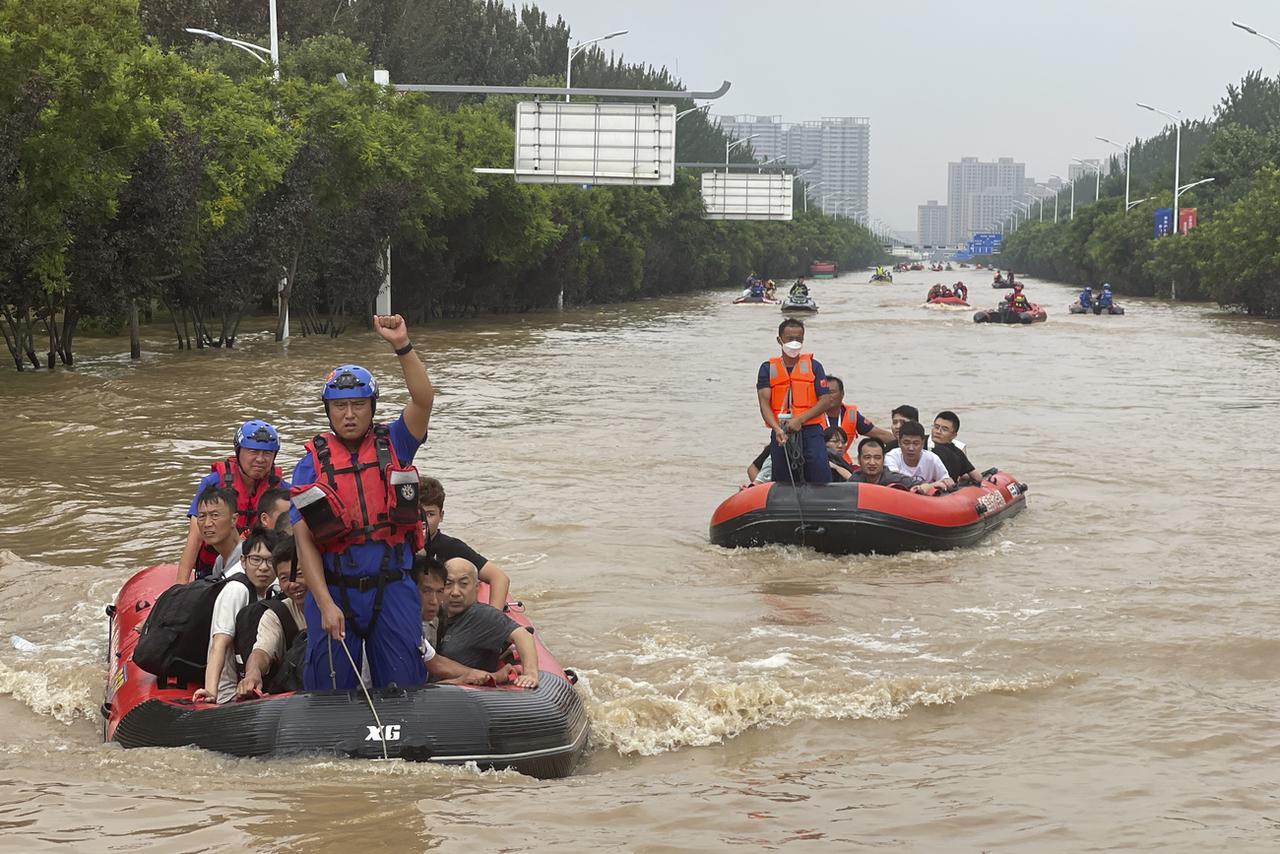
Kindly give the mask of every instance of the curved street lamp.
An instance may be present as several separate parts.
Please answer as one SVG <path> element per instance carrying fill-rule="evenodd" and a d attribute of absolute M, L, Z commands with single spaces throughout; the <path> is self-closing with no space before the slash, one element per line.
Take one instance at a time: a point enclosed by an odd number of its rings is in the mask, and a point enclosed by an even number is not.
<path fill-rule="evenodd" d="M 572 63 L 574 59 L 580 52 L 593 44 L 627 34 L 629 30 L 623 30 L 615 31 L 577 44 L 569 50 L 566 72 L 566 89 L 571 88 Z M 565 98 L 566 103 L 570 101 L 570 95 L 566 91 Z"/>

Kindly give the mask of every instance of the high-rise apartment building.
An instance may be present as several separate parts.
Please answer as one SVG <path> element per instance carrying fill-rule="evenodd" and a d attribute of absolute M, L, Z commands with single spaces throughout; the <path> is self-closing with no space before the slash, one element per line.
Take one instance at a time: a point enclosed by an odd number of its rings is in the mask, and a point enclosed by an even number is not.
<path fill-rule="evenodd" d="M 948 206 L 938 204 L 937 200 L 929 200 L 926 205 L 918 205 L 918 243 L 922 246 L 940 246 L 948 244 L 949 229 L 948 212 Z"/>
<path fill-rule="evenodd" d="M 734 139 L 745 139 L 755 136 L 750 141 L 750 146 L 759 157 L 766 160 L 786 155 L 787 135 L 787 126 L 783 123 L 780 115 L 770 116 L 740 115 L 738 116 L 721 116 L 717 117 L 724 132 Z"/>
<path fill-rule="evenodd" d="M 964 157 L 958 162 L 948 163 L 948 243 L 962 244 L 975 233 L 993 230 L 1009 213 L 1013 207 L 1013 201 L 1023 195 L 1025 180 L 1025 165 L 1007 157 L 992 161 L 981 161 L 975 157 Z"/>
<path fill-rule="evenodd" d="M 783 157 L 788 165 L 799 170 L 814 169 L 805 179 L 811 184 L 822 183 L 818 197 L 827 196 L 827 210 L 867 215 L 869 206 L 870 119 L 864 117 L 824 117 L 819 120 L 784 125 L 779 116 L 743 116 L 717 116 L 722 129 L 732 138 L 741 139 L 756 135 L 750 142 L 756 153 L 764 159 Z"/>

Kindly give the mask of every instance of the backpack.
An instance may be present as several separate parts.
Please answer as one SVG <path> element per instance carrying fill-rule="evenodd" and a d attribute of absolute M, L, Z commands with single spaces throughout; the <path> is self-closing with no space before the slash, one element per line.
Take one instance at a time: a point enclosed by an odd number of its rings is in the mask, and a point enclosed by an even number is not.
<path fill-rule="evenodd" d="M 154 675 L 162 682 L 167 678 L 201 686 L 204 682 L 212 619 L 215 601 L 226 584 L 238 581 L 248 589 L 251 603 L 257 600 L 257 594 L 248 578 L 242 572 L 216 579 L 198 579 L 187 584 L 171 586 L 157 598 L 140 630 L 140 636 L 131 659 L 140 668 Z"/>
<path fill-rule="evenodd" d="M 298 690 L 298 688 L 276 688 L 277 683 L 290 681 L 290 674 L 286 673 L 298 636 L 303 635 L 302 649 L 305 653 L 305 629 L 299 629 L 292 615 L 285 604 L 283 595 L 277 594 L 253 603 L 241 610 L 236 619 L 234 646 L 239 671 L 241 675 L 257 641 L 260 622 L 268 610 L 275 614 L 281 626 L 286 651 L 282 660 L 275 662 L 270 671 L 264 675 L 263 686 L 268 693 L 279 693 L 283 691 Z M 302 661 L 298 660 L 295 674 L 300 686 Z"/>
<path fill-rule="evenodd" d="M 301 629 L 289 645 L 284 658 L 273 670 L 269 679 L 264 686 L 266 691 L 273 694 L 299 691 L 303 690 L 303 672 L 305 668 L 307 649 L 307 629 Z"/>

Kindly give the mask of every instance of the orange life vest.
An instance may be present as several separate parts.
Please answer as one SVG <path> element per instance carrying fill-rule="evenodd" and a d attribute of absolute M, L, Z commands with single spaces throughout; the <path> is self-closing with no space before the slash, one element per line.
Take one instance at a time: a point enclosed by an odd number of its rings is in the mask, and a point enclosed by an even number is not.
<path fill-rule="evenodd" d="M 218 475 L 218 489 L 233 487 L 237 496 L 235 523 L 238 532 L 243 535 L 256 524 L 257 504 L 263 493 L 278 486 L 282 479 L 281 469 L 276 467 L 251 490 L 238 463 L 237 457 L 233 456 L 211 465 L 211 471 Z M 206 543 L 202 544 L 197 556 L 195 567 L 197 573 L 206 573 L 211 570 L 218 556 L 217 552 Z"/>
<path fill-rule="evenodd" d="M 802 353 L 793 368 L 788 372 L 781 356 L 769 359 L 771 399 L 771 408 L 775 415 L 779 416 L 785 413 L 797 415 L 807 411 L 818 403 L 818 398 L 814 385 L 814 376 L 812 355 Z M 824 425 L 825 415 L 819 415 L 805 422 L 805 425 Z"/>
<path fill-rule="evenodd" d="M 855 444 L 859 436 L 857 430 L 858 410 L 856 406 L 843 403 L 840 421 L 838 425 L 845 433 L 847 440 L 843 454 L 846 462 L 854 465 L 854 461 L 850 455 L 850 450 Z"/>
<path fill-rule="evenodd" d="M 386 425 L 378 424 L 367 433 L 354 455 L 334 433 L 320 433 L 305 445 L 316 471 L 316 483 L 296 486 L 292 489 L 293 503 L 305 520 L 321 553 L 339 553 L 356 544 L 373 541 L 396 547 L 409 542 L 415 551 L 424 547 L 418 504 L 419 481 L 416 467 L 400 465 Z"/>

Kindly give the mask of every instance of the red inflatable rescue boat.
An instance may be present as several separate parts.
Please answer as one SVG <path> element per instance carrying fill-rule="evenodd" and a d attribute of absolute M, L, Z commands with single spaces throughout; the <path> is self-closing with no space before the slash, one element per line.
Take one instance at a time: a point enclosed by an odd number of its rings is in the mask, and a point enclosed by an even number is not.
<path fill-rule="evenodd" d="M 942 550 L 974 545 L 995 528 L 1025 508 L 1027 485 L 1007 473 L 992 469 L 985 473 L 982 484 L 962 487 L 944 495 L 928 496 L 886 486 L 850 483 L 794 486 L 776 483 L 754 485 L 736 493 L 718 507 L 711 520 L 710 539 L 713 544 L 728 547 L 753 547 L 771 544 L 801 545 L 832 554 L 894 554 L 906 551 Z"/>

